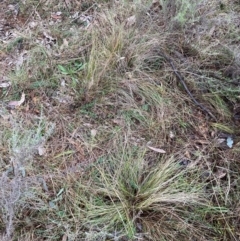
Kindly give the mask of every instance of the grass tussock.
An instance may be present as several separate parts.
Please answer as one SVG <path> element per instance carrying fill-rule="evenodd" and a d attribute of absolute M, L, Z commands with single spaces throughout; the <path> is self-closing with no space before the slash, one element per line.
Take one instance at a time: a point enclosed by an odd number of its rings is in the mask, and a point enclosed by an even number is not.
<path fill-rule="evenodd" d="M 140 238 L 155 240 L 176 240 L 180 237 L 186 239 L 189 235 L 195 238 L 207 240 L 211 232 L 215 233 L 210 224 L 205 223 L 204 218 L 208 212 L 219 212 L 220 208 L 212 206 L 206 197 L 208 196 L 204 190 L 205 185 L 202 181 L 196 168 L 189 169 L 182 167 L 175 157 L 164 158 L 159 156 L 156 158 L 154 166 L 149 166 L 147 159 L 152 157 L 143 148 L 126 146 L 122 142 L 115 155 L 100 159 L 102 164 L 97 164 L 92 167 L 90 173 L 91 181 L 81 183 L 79 190 L 86 190 L 83 195 L 79 195 L 81 205 L 86 208 L 86 215 L 83 221 L 86 226 L 91 228 L 92 232 L 98 232 L 100 237 L 104 233 L 116 233 L 115 239 L 119 239 L 125 237 L 129 240 Z M 196 214 L 191 216 L 190 210 Z M 203 232 L 206 234 L 204 239 Z"/>
<path fill-rule="evenodd" d="M 45 0 L 41 1 L 1 1 L 0 20 L 0 67 L 2 71 L 0 82 L 0 186 L 0 240 L 120 240 L 147 240 L 151 241 L 188 240 L 216 240 L 220 241 L 239 240 L 239 194 L 239 164 L 240 140 L 239 133 L 240 99 L 239 80 L 240 76 L 239 41 L 239 1 L 194 1 L 190 0 L 158 1 L 68 1 Z"/>

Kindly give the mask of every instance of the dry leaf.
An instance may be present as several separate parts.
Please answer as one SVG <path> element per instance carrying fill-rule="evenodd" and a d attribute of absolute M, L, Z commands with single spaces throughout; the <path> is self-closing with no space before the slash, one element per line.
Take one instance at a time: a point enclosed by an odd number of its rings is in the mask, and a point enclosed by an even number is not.
<path fill-rule="evenodd" d="M 38 153 L 41 157 L 42 156 L 46 153 L 46 149 L 42 146 L 39 146 L 38 149 Z"/>
<path fill-rule="evenodd" d="M 25 100 L 25 95 L 26 94 L 22 93 L 21 98 L 19 101 L 11 101 L 8 103 L 8 107 L 12 108 L 13 109 L 23 104 Z"/>
<path fill-rule="evenodd" d="M 216 173 L 215 172 L 215 176 L 219 179 L 221 179 L 226 176 L 227 173 L 225 173 L 227 172 L 221 169 L 218 169 Z"/>
<path fill-rule="evenodd" d="M 112 122 L 117 125 L 122 126 L 126 125 L 125 124 L 124 120 L 121 118 L 115 118 L 117 119 L 113 119 Z"/>
<path fill-rule="evenodd" d="M 186 150 L 185 152 L 185 156 L 188 157 L 186 158 L 190 160 L 191 158 L 191 156 L 188 150 Z"/>
<path fill-rule="evenodd" d="M 215 30 L 215 26 L 213 26 L 210 30 L 208 34 L 210 36 L 212 36 Z"/>
<path fill-rule="evenodd" d="M 136 16 L 134 15 L 132 16 L 128 18 L 127 17 L 126 23 L 126 27 L 132 27 L 136 22 Z"/>
<path fill-rule="evenodd" d="M 67 234 L 64 234 L 62 238 L 62 241 L 67 241 Z"/>
<path fill-rule="evenodd" d="M 90 127 L 92 127 L 92 124 L 88 123 L 83 123 L 83 126 Z"/>
<path fill-rule="evenodd" d="M 198 130 L 199 134 L 203 136 L 203 137 L 207 139 L 207 136 L 209 132 L 209 129 L 206 123 L 204 123 L 198 126 Z"/>
<path fill-rule="evenodd" d="M 55 14 L 51 14 L 51 17 L 56 20 L 61 20 L 62 18 L 62 16 L 60 15 Z"/>
<path fill-rule="evenodd" d="M 38 26 L 38 23 L 33 21 L 32 21 L 30 22 L 29 22 L 28 26 L 32 29 Z"/>
<path fill-rule="evenodd" d="M 227 140 L 224 138 L 220 138 L 216 139 L 216 144 L 219 145 L 222 143 L 223 143 Z"/>
<path fill-rule="evenodd" d="M 68 41 L 65 39 L 63 39 L 63 43 L 60 47 L 60 50 L 67 49 L 68 47 Z"/>
<path fill-rule="evenodd" d="M 2 82 L 4 83 L 0 83 L 0 88 L 6 88 L 10 86 L 12 84 L 9 82 Z"/>
<path fill-rule="evenodd" d="M 170 130 L 169 135 L 170 139 L 173 139 L 175 136 L 173 132 L 171 131 Z"/>
<path fill-rule="evenodd" d="M 156 148 L 149 146 L 147 146 L 148 148 L 156 152 L 164 154 L 165 152 L 166 154 L 166 151 L 162 149 Z"/>
<path fill-rule="evenodd" d="M 93 129 L 91 131 L 91 136 L 94 137 L 96 136 L 97 132 L 97 130 Z"/>

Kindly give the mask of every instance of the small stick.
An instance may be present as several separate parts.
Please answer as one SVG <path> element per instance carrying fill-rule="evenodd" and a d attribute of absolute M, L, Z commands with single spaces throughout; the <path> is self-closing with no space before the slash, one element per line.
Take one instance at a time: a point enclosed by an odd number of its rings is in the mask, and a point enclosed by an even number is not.
<path fill-rule="evenodd" d="M 171 59 L 169 58 L 165 55 L 161 53 L 162 56 L 168 61 L 170 65 L 173 70 L 174 73 L 179 81 L 180 81 L 184 88 L 187 93 L 194 103 L 198 106 L 206 113 L 212 118 L 216 121 L 217 121 L 217 118 L 205 107 L 200 103 L 197 101 L 188 88 L 185 82 L 183 77 L 181 76 L 179 72 L 175 67 Z"/>

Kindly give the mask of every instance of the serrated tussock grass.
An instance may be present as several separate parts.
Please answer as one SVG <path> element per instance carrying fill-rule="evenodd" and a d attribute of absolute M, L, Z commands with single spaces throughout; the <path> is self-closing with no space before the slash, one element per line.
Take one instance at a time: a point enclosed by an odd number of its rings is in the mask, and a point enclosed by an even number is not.
<path fill-rule="evenodd" d="M 204 191 L 205 183 L 202 182 L 197 170 L 182 167 L 174 156 L 165 157 L 158 156 L 153 167 L 148 166 L 146 159 L 146 150 L 144 147 L 124 146 L 124 142 L 119 142 L 119 149 L 115 151 L 115 154 L 104 157 L 100 165 L 95 164 L 91 169 L 90 174 L 90 180 L 83 182 L 79 185 L 79 202 L 83 206 L 86 213 L 83 223 L 92 230 L 103 230 L 109 233 L 117 233 L 119 236 L 124 235 L 129 239 L 134 240 L 140 237 L 153 240 L 178 240 L 180 236 L 184 240 L 188 240 L 189 236 L 199 239 L 206 240 L 214 233 L 214 229 L 203 219 L 208 212 L 217 212 L 221 209 L 215 207 L 209 202 L 207 193 Z M 192 215 L 192 213 L 199 213 L 199 215 Z"/>

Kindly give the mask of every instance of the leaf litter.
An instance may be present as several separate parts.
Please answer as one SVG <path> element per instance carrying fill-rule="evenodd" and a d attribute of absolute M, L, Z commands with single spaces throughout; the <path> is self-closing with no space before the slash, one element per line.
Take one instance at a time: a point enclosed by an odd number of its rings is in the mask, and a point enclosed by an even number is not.
<path fill-rule="evenodd" d="M 7 106 L 11 109 L 13 109 L 20 106 L 24 103 L 25 99 L 25 93 L 23 92 L 19 101 L 10 101 Z"/>
<path fill-rule="evenodd" d="M 147 146 L 149 149 L 154 151 L 158 153 L 164 154 L 167 152 L 165 150 L 158 148 L 152 147 L 148 145 Z"/>

